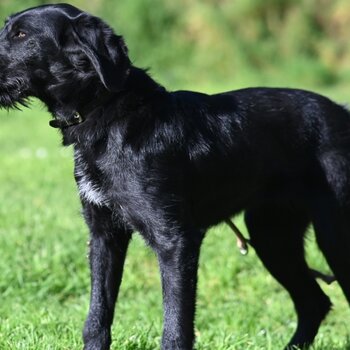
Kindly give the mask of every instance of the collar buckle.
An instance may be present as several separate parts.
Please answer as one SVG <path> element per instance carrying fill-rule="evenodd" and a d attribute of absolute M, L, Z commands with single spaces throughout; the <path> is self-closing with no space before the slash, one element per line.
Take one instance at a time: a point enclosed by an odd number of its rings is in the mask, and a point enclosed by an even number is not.
<path fill-rule="evenodd" d="M 59 118 L 55 118 L 49 121 L 49 125 L 54 128 L 61 128 L 61 129 L 80 124 L 85 121 L 84 120 L 84 119 L 79 112 L 75 111 L 70 117 L 63 119 Z"/>

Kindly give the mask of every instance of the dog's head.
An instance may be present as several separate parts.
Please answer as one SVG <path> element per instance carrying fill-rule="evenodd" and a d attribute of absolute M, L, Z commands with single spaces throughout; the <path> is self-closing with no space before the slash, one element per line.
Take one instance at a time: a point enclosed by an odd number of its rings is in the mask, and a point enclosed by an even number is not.
<path fill-rule="evenodd" d="M 121 90 L 128 74 L 130 63 L 125 45 L 122 37 L 115 35 L 112 29 L 101 20 L 70 5 L 64 4 L 41 6 L 23 11 L 9 17 L 0 33 L 0 105 L 4 107 L 13 107 L 18 103 L 24 103 L 27 97 L 34 96 L 46 103 L 53 113 L 59 114 L 60 110 L 80 108 L 77 106 L 69 106 L 75 101 L 82 101 L 85 95 L 87 99 L 95 98 L 98 91 L 106 93 Z"/>

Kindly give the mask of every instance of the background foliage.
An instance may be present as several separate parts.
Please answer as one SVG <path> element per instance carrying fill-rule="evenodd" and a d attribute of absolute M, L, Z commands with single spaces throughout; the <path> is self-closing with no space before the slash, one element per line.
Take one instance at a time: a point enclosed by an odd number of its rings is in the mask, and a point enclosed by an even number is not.
<path fill-rule="evenodd" d="M 243 84 L 256 85 L 266 84 L 273 85 L 324 86 L 350 81 L 350 2 L 346 0 L 175 0 L 91 0 L 87 2 L 82 0 L 75 0 L 70 3 L 102 17 L 126 38 L 134 62 L 141 66 L 151 67 L 154 75 L 175 88 L 185 86 L 203 86 L 205 90 L 215 87 L 230 88 L 235 85 Z M 0 14 L 4 16 L 23 8 L 49 2 L 45 0 L 2 0 L 0 4 Z"/>
<path fill-rule="evenodd" d="M 114 0 L 77 0 L 70 3 L 104 18 L 119 34 L 124 34 L 133 62 L 138 66 L 151 68 L 152 76 L 171 89 L 194 89 L 210 92 L 256 85 L 291 86 L 316 90 L 343 102 L 350 101 L 350 2 L 346 0 Z M 71 149 L 61 149 L 59 133 L 47 126 L 48 115 L 39 103 L 34 102 L 30 109 L 0 113 L 0 349 L 60 349 L 73 350 L 81 348 L 81 330 L 88 304 L 89 282 L 85 242 L 88 232 L 79 213 L 79 203 L 73 180 Z M 288 296 L 266 272 L 252 250 L 248 257 L 242 259 L 235 248 L 235 238 L 225 225 L 212 228 L 205 240 L 200 265 L 197 325 L 198 350 L 281 349 L 293 332 L 295 325 L 295 315 Z M 137 235 L 129 252 L 114 329 L 113 350 L 151 350 L 157 348 L 161 329 L 161 294 L 156 258 Z M 317 338 L 315 349 L 330 350 L 350 349 L 348 340 L 349 308 L 336 283 L 322 288 L 333 298 L 334 309 L 323 325 Z M 0 17 L 5 18 L 11 13 L 46 2 L 34 0 L 0 0 Z M 327 272 L 327 265 L 316 250 L 311 229 L 307 245 L 308 260 L 313 267 Z M 236 222 L 246 231 L 239 217 Z"/>

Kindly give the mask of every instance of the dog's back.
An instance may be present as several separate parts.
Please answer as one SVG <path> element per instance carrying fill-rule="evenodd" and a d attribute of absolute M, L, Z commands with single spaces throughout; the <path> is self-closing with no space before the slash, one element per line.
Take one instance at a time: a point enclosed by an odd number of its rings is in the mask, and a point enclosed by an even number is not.
<path fill-rule="evenodd" d="M 329 170 L 325 164 L 324 158 L 331 153 L 343 165 L 339 178 L 350 178 L 350 161 L 344 160 L 350 152 L 350 114 L 345 108 L 320 95 L 302 90 L 270 88 L 249 88 L 210 96 L 186 91 L 172 93 L 173 104 L 165 112 L 172 117 L 173 130 L 182 130 L 177 140 L 179 153 L 183 144 L 185 154 L 183 168 L 187 173 L 185 177 L 187 198 L 185 202 L 192 204 L 191 211 L 200 225 L 214 224 L 239 211 L 254 205 L 265 197 L 275 200 L 282 198 L 304 202 L 310 197 L 310 193 L 341 186 L 338 179 L 334 184 L 327 174 Z M 346 183 L 343 183 L 343 189 L 337 193 L 343 197 L 346 192 Z"/>

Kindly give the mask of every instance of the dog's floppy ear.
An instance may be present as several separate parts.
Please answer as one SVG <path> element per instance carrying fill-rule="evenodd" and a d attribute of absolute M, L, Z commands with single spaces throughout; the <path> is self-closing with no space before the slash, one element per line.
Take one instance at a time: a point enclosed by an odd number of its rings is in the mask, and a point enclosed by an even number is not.
<path fill-rule="evenodd" d="M 122 37 L 114 34 L 113 30 L 98 18 L 85 14 L 83 14 L 72 20 L 71 34 L 75 43 L 75 49 L 81 50 L 91 63 L 98 76 L 105 88 L 111 91 L 120 91 L 122 88 L 129 71 L 130 63 L 126 46 Z"/>

